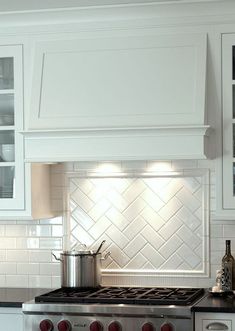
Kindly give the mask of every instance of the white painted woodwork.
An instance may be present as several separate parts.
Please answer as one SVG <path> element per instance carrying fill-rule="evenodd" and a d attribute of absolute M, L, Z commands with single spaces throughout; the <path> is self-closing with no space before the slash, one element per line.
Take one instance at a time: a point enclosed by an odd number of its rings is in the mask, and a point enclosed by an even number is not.
<path fill-rule="evenodd" d="M 222 179 L 223 183 L 223 198 L 222 205 L 224 209 L 235 209 L 235 197 L 233 193 L 233 186 L 234 182 L 233 175 L 233 164 L 234 160 L 233 155 L 233 147 L 235 142 L 233 140 L 233 100 L 232 87 L 233 83 L 232 78 L 232 46 L 235 45 L 235 34 L 224 34 L 222 41 L 222 94 L 223 106 L 222 110 L 223 114 L 223 152 L 222 156 L 223 170 L 223 175 Z"/>
<path fill-rule="evenodd" d="M 67 40 L 57 36 L 57 40 L 39 40 L 35 42 L 35 59 L 34 63 L 29 124 L 26 131 L 25 160 L 35 162 L 86 160 L 157 159 L 202 159 L 207 157 L 206 140 L 205 136 L 208 132 L 205 122 L 205 93 L 207 37 L 207 33 L 175 34 L 159 35 L 156 29 L 132 29 L 123 31 L 100 31 L 95 30 L 90 33 L 71 34 Z"/>
<path fill-rule="evenodd" d="M 4 111 L 8 111 L 5 106 L 5 100 L 10 93 L 14 96 L 14 125 L 10 126 L 0 125 L 1 143 L 4 143 L 4 135 L 6 135 L 7 130 L 11 130 L 14 134 L 15 152 L 15 160 L 12 162 L 0 162 L 1 168 L 11 166 L 15 168 L 14 187 L 14 194 L 12 198 L 0 198 L 0 220 L 25 218 L 38 218 L 49 217 L 53 215 L 50 209 L 50 170 L 49 165 L 37 165 L 39 164 L 30 165 L 24 163 L 24 138 L 21 133 L 23 126 L 24 115 L 23 108 L 23 88 L 24 84 L 23 79 L 23 46 L 19 44 L 15 45 L 8 45 L 0 46 L 0 57 L 13 57 L 14 69 L 14 90 L 1 90 L 1 93 L 6 96 L 3 103 L 0 106 Z"/>
<path fill-rule="evenodd" d="M 81 132 L 74 131 L 56 132 L 47 131 L 25 132 L 26 139 L 25 144 L 25 158 L 27 162 L 56 162 L 94 160 L 131 160 L 166 159 L 189 159 L 206 158 L 206 151 L 205 142 L 203 137 L 208 129 L 208 126 L 200 127 L 176 127 L 128 130 L 85 131 Z"/>
<path fill-rule="evenodd" d="M 13 308 L 1 307 L 0 310 L 0 320 L 1 330 L 12 331 L 23 331 L 23 318 L 22 309 L 20 308 Z"/>
<path fill-rule="evenodd" d="M 205 111 L 206 50 L 206 34 L 158 35 L 154 31 L 149 35 L 143 32 L 130 34 L 129 32 L 121 33 L 116 35 L 107 31 L 100 33 L 94 33 L 94 38 L 89 38 L 83 33 L 78 39 L 37 42 L 35 54 L 34 72 L 29 129 L 89 129 L 118 128 L 179 125 L 204 125 Z"/>
<path fill-rule="evenodd" d="M 234 314 L 230 313 L 197 313 L 196 311 L 195 316 L 195 331 L 201 331 L 216 330 L 220 331 L 224 330 L 229 331 L 233 331 L 235 326 L 235 318 Z"/>
<path fill-rule="evenodd" d="M 15 135 L 14 139 L 15 145 L 15 160 L 12 164 L 15 170 L 15 194 L 13 198 L 0 199 L 0 209 L 6 210 L 9 209 L 24 209 L 24 194 L 22 194 L 22 188 L 24 185 L 24 175 L 23 152 L 23 137 L 19 132 L 23 126 L 23 79 L 22 56 L 22 45 L 12 45 L 8 46 L 0 46 L 0 58 L 9 57 L 13 57 L 14 73 L 14 90 L 9 90 L 14 96 L 14 117 L 15 125 L 10 128 Z M 6 131 L 4 131 L 4 126 L 0 126 L 0 132 L 2 133 L 1 140 L 2 144 L 4 140 L 4 135 Z M 8 164 L 1 163 L 2 167 L 3 166 Z"/>

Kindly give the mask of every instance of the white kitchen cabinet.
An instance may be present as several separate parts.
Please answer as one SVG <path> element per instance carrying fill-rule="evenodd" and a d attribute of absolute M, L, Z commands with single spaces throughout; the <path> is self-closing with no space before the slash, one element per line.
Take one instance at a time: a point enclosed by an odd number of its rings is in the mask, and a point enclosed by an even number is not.
<path fill-rule="evenodd" d="M 223 141 L 223 145 L 222 152 L 223 150 L 222 161 L 223 162 L 222 169 L 222 182 L 223 196 L 222 207 L 224 210 L 235 209 L 235 34 L 224 34 L 222 38 L 222 94 L 223 106 L 222 110 L 223 114 L 223 125 L 222 129 Z"/>
<path fill-rule="evenodd" d="M 20 308 L 11 308 L 4 307 L 0 308 L 0 325 L 1 330 L 6 331 L 23 331 L 23 318 L 22 309 Z"/>
<path fill-rule="evenodd" d="M 211 330 L 212 331 L 231 331 L 235 330 L 235 318 L 234 314 L 230 313 L 195 313 L 195 331 L 207 331 Z"/>
<path fill-rule="evenodd" d="M 205 95 L 207 35 L 203 33 L 160 35 L 155 28 L 147 32 L 143 29 L 124 31 L 116 32 L 107 30 L 100 32 L 94 31 L 90 34 L 84 32 L 64 40 L 58 40 L 58 36 L 53 40 L 36 42 L 32 92 L 32 100 L 30 111 L 29 129 L 50 129 L 54 130 L 67 129 L 105 129 L 130 128 L 162 126 L 203 126 L 205 117 Z"/>
<path fill-rule="evenodd" d="M 24 139 L 21 133 L 23 129 L 23 88 L 24 84 L 23 79 L 23 46 L 19 44 L 18 45 L 0 46 L 0 219 L 16 219 L 19 217 L 29 218 L 34 217 L 47 217 L 52 215 L 49 208 L 49 204 L 50 200 L 49 191 L 50 182 L 49 177 L 49 165 L 30 165 L 24 163 Z"/>
<path fill-rule="evenodd" d="M 23 159 L 23 138 L 19 131 L 22 127 L 23 119 L 23 85 L 22 62 L 22 45 L 14 45 L 12 46 L 0 46 L 0 205 L 0 209 L 18 209 L 22 208 L 24 197 L 22 193 L 22 188 L 24 184 L 24 166 L 22 161 Z"/>

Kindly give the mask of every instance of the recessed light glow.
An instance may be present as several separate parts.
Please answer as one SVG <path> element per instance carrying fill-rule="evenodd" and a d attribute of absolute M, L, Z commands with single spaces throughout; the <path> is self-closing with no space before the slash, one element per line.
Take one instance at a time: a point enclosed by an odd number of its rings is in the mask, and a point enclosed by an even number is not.
<path fill-rule="evenodd" d="M 119 173 L 120 175 L 121 171 L 121 168 L 117 165 L 113 163 L 102 163 L 104 164 L 100 164 L 95 170 L 98 174 L 106 175 L 110 175 Z"/>
<path fill-rule="evenodd" d="M 151 162 L 147 167 L 147 172 L 153 172 L 162 171 L 166 172 L 168 171 L 172 171 L 171 163 L 169 162 Z"/>

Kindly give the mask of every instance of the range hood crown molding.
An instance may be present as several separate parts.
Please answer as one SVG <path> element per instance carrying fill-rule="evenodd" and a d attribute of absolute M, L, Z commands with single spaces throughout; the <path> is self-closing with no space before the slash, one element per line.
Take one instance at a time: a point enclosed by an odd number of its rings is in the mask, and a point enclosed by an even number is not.
<path fill-rule="evenodd" d="M 34 130 L 21 132 L 25 137 L 25 162 L 59 162 L 82 161 L 132 160 L 158 160 L 181 159 L 205 159 L 208 157 L 206 145 L 207 140 L 210 130 L 210 126 L 206 125 L 201 125 L 191 126 L 172 126 L 133 128 L 118 129 L 78 130 L 73 129 L 59 130 Z"/>

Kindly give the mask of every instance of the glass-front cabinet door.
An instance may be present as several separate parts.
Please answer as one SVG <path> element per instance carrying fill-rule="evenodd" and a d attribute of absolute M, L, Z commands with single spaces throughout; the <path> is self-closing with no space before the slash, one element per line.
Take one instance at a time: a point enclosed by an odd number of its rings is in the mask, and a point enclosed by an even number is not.
<path fill-rule="evenodd" d="M 23 84 L 22 61 L 22 45 L 11 45 L 9 46 L 0 46 L 0 210 L 9 209 L 24 209 L 24 176 L 23 153 L 23 138 L 20 132 L 23 128 Z"/>

